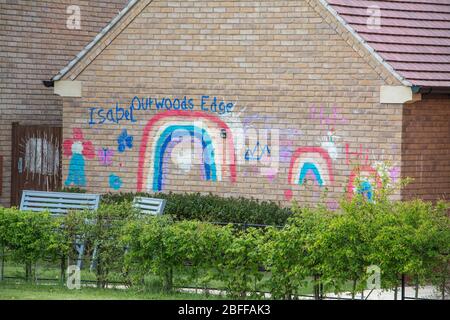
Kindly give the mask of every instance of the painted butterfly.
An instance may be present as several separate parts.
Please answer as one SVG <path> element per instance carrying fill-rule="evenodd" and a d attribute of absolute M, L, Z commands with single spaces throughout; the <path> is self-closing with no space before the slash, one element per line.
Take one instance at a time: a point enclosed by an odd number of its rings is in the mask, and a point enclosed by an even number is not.
<path fill-rule="evenodd" d="M 131 149 L 133 146 L 133 137 L 129 135 L 126 129 L 124 129 L 117 139 L 118 145 L 118 151 L 121 153 L 123 153 L 126 149 L 127 148 Z"/>
<path fill-rule="evenodd" d="M 108 148 L 100 148 L 97 150 L 97 154 L 100 162 L 103 166 L 111 166 L 113 161 L 112 160 L 113 154 L 114 156 L 114 151 Z"/>

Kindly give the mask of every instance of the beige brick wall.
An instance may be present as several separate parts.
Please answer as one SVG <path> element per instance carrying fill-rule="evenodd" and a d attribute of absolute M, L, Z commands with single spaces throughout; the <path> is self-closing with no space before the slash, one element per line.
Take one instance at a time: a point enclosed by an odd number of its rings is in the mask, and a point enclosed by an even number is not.
<path fill-rule="evenodd" d="M 0 72 L 0 155 L 4 155 L 4 170 L 3 190 L 0 200 L 0 205 L 9 205 L 11 176 L 11 123 L 17 121 L 23 124 L 38 124 L 61 125 L 62 119 L 62 99 L 53 94 L 53 88 L 45 88 L 41 80 L 49 80 L 77 54 L 125 5 L 128 0 L 103 1 L 99 0 L 25 1 L 12 1 L 0 0 Z M 68 5 L 78 5 L 81 10 L 81 30 L 70 30 L 66 28 L 66 21 L 69 16 L 66 12 Z"/>
<path fill-rule="evenodd" d="M 409 177 L 414 179 L 412 183 L 406 187 L 403 193 L 403 198 L 412 198 L 419 197 L 428 200 L 439 200 L 444 199 L 448 201 L 450 196 L 450 97 L 447 95 L 424 95 L 422 101 L 411 104 L 404 105 L 403 144 L 402 153 L 403 173 L 404 177 Z"/>
<path fill-rule="evenodd" d="M 83 98 L 64 100 L 64 137 L 71 140 L 73 128 L 82 129 L 86 152 L 90 150 L 89 140 L 95 150 L 95 157 L 81 156 L 86 165 L 69 168 L 70 163 L 79 165 L 80 157 L 64 156 L 64 182 L 70 176 L 86 179 L 87 188 L 94 192 L 116 191 L 110 184 L 111 175 L 119 177 L 122 182 L 118 191 L 137 191 L 139 164 L 144 172 L 144 188 L 153 191 L 153 175 L 155 146 L 163 131 L 173 125 L 192 124 L 194 120 L 203 119 L 212 140 L 217 161 L 226 153 L 229 161 L 230 148 L 223 152 L 223 140 L 216 129 L 220 120 L 230 128 L 226 139 L 228 147 L 233 133 L 235 145 L 245 130 L 270 128 L 273 135 L 279 131 L 279 139 L 269 144 L 272 160 L 279 158 L 279 167 L 267 169 L 268 159 L 244 161 L 247 146 L 252 151 L 257 143 L 251 140 L 246 147 L 233 150 L 237 158 L 235 183 L 231 177 L 230 166 L 226 166 L 222 178 L 215 181 L 204 181 L 201 160 L 197 157 L 192 165 L 180 159 L 179 153 L 189 147 L 189 143 L 172 144 L 167 150 L 162 171 L 162 192 L 212 192 L 228 196 L 245 196 L 288 203 L 291 198 L 303 203 L 316 203 L 323 197 L 330 207 L 334 207 L 338 198 L 347 191 L 352 171 L 358 163 L 365 166 L 368 172 L 380 162 L 389 164 L 393 171 L 401 163 L 402 105 L 379 105 L 379 86 L 396 82 L 379 65 L 346 34 L 320 6 L 312 7 L 309 1 L 191 1 L 153 1 L 93 60 L 79 68 L 84 69 L 79 76 L 67 76 L 83 82 Z M 155 110 L 154 101 L 151 110 L 133 110 L 134 122 L 125 120 L 98 124 L 99 116 L 94 117 L 95 124 L 90 124 L 90 108 L 103 109 L 104 114 L 117 107 L 127 109 L 135 96 L 142 98 L 163 99 L 192 98 L 195 106 L 192 110 L 179 112 Z M 201 110 L 201 97 L 205 95 L 233 103 L 232 111 L 225 115 Z M 323 174 L 317 182 L 310 171 L 304 184 L 288 180 L 292 159 L 296 152 L 300 156 L 292 168 L 293 177 L 298 181 L 303 164 L 314 163 Z M 120 153 L 117 140 L 125 128 L 133 139 L 132 147 Z M 106 149 L 112 152 L 111 163 L 104 162 L 96 152 Z M 143 138 L 146 125 L 149 130 L 147 138 Z"/>

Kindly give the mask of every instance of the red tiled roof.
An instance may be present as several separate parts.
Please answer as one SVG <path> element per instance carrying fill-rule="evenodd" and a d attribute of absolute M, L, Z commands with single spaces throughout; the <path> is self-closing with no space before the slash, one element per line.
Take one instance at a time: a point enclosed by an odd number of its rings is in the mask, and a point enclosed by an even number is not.
<path fill-rule="evenodd" d="M 326 0 L 329 4 L 358 34 L 371 47 L 399 74 L 414 85 L 428 87 L 450 87 L 450 0 Z M 368 8 L 375 5 L 381 9 L 381 28 L 377 29 L 369 28 L 367 21 L 371 14 Z"/>

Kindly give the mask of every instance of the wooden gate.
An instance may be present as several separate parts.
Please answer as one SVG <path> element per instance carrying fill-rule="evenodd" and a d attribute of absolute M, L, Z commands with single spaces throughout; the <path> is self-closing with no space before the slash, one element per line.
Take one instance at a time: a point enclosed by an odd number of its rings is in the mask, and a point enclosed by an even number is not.
<path fill-rule="evenodd" d="M 22 190 L 54 191 L 61 187 L 61 150 L 62 128 L 58 127 L 43 125 L 27 125 L 23 126 L 13 122 L 12 135 L 12 162 L 11 185 L 11 206 L 18 206 L 21 198 Z"/>

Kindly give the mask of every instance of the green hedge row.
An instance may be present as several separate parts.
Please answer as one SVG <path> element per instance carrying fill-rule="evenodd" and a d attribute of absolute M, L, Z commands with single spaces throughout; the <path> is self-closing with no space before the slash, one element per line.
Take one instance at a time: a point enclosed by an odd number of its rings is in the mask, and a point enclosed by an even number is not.
<path fill-rule="evenodd" d="M 165 210 L 165 214 L 169 214 L 177 220 L 194 220 L 214 222 L 235 223 L 262 224 L 269 225 L 284 225 L 291 214 L 290 209 L 280 207 L 277 203 L 244 198 L 226 198 L 211 194 L 204 195 L 199 193 L 184 194 L 168 193 L 147 194 L 145 193 L 110 193 L 102 196 L 102 202 L 108 204 L 122 203 L 125 201 L 131 202 L 135 196 L 140 196 L 158 198 L 167 200 Z"/>
<path fill-rule="evenodd" d="M 445 203 L 434 205 L 420 201 L 404 202 L 395 202 L 384 201 L 370 202 L 357 195 L 352 201 L 343 202 L 339 212 L 330 212 L 325 207 L 294 209 L 294 213 L 283 228 L 272 227 L 238 230 L 230 226 L 220 226 L 198 221 L 176 221 L 169 216 L 157 217 L 141 216 L 131 209 L 131 203 L 124 201 L 120 204 L 103 204 L 96 213 L 88 212 L 71 213 L 63 218 L 51 218 L 48 214 L 20 212 L 14 209 L 0 209 L 0 244 L 13 252 L 14 259 L 31 266 L 40 259 L 49 258 L 59 261 L 75 256 L 72 244 L 81 233 L 88 244 L 88 255 L 95 246 L 98 250 L 96 273 L 99 286 L 106 286 L 111 280 L 111 272 L 120 273 L 124 281 L 135 286 L 143 286 L 150 275 L 156 275 L 165 289 L 170 291 L 174 286 L 174 275 L 182 273 L 189 283 L 196 283 L 199 288 L 213 282 L 221 282 L 231 297 L 258 297 L 261 288 L 271 292 L 274 299 L 289 299 L 300 293 L 300 288 L 313 279 L 313 284 L 337 291 L 347 288 L 350 280 L 353 294 L 366 288 L 367 266 L 376 265 L 381 268 L 381 284 L 383 288 L 392 288 L 398 285 L 400 275 L 406 275 L 420 284 L 433 283 L 445 289 L 449 276 L 450 222 Z"/>
<path fill-rule="evenodd" d="M 231 223 L 240 223 L 270 225 L 284 225 L 291 214 L 290 208 L 281 207 L 278 203 L 271 201 L 262 201 L 240 197 L 230 197 L 226 198 L 211 194 L 189 193 L 116 193 L 108 193 L 101 196 L 101 202 L 104 204 L 118 204 L 126 202 L 132 202 L 136 196 L 148 197 L 162 199 L 166 199 L 167 202 L 164 213 L 170 215 L 177 220 L 195 220 L 212 222 Z M 61 191 L 68 192 L 72 192 L 85 193 L 85 190 L 77 188 L 65 188 Z"/>

